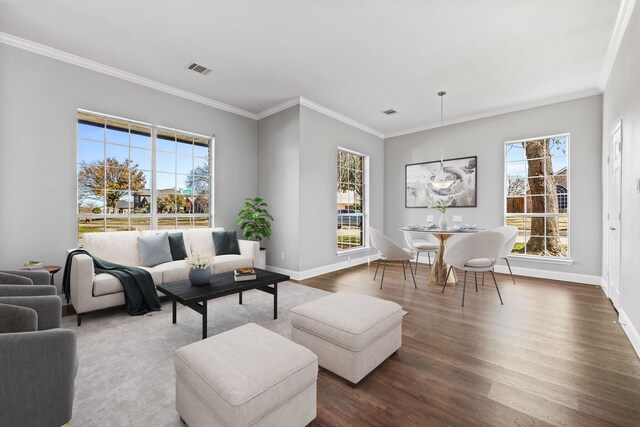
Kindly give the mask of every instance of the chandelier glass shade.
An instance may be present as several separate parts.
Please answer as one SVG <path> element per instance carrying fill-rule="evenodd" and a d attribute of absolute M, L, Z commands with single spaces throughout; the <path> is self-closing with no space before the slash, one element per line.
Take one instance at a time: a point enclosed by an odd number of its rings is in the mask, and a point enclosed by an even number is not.
<path fill-rule="evenodd" d="M 440 159 L 440 165 L 438 169 L 432 178 L 431 183 L 432 186 L 438 189 L 445 189 L 451 186 L 455 181 L 445 170 L 444 166 L 443 155 L 444 133 L 443 110 L 444 112 L 443 105 L 444 95 L 446 95 L 446 92 L 442 91 L 437 93 L 441 100 L 441 124 L 440 128 L 441 132 Z"/>

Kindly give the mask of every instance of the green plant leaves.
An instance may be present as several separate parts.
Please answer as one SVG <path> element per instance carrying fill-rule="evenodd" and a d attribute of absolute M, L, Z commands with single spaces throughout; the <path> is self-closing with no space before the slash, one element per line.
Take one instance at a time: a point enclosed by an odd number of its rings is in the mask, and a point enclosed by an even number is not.
<path fill-rule="evenodd" d="M 274 221 L 273 216 L 267 211 L 268 205 L 262 198 L 257 197 L 251 198 L 245 198 L 245 203 L 238 214 L 238 218 L 236 224 L 240 226 L 244 237 L 248 239 L 260 241 L 265 238 L 269 238 L 272 233 L 270 221 Z"/>

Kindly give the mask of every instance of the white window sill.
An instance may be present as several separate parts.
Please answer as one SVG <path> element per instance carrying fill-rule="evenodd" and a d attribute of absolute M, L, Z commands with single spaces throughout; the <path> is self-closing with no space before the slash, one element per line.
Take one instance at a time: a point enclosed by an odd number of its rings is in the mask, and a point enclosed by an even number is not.
<path fill-rule="evenodd" d="M 368 247 L 362 247 L 351 249 L 342 250 L 337 252 L 336 255 L 339 256 L 346 255 L 350 255 L 355 253 L 364 252 L 371 250 L 373 248 L 366 246 Z"/>
<path fill-rule="evenodd" d="M 533 256 L 521 255 L 510 255 L 507 257 L 511 260 L 515 260 L 529 262 L 548 264 L 571 265 L 575 262 L 571 259 L 558 259 L 550 257 Z"/>

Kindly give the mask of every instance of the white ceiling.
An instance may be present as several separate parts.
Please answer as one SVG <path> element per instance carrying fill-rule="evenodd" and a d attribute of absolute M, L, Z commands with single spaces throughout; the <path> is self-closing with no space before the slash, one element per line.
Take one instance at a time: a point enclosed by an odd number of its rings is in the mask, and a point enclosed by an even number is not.
<path fill-rule="evenodd" d="M 187 0 L 71 1 L 52 0 L 46 1 L 0 1 L 0 31 L 92 60 L 255 113 L 260 112 L 293 97 L 304 97 L 383 133 L 388 134 L 439 122 L 439 90 L 446 89 L 445 122 L 458 119 L 597 91 L 598 80 L 613 30 L 621 0 L 295 0 Z M 193 60 L 214 70 L 205 77 L 184 68 Z M 386 117 L 380 111 L 393 107 L 400 113 Z"/>

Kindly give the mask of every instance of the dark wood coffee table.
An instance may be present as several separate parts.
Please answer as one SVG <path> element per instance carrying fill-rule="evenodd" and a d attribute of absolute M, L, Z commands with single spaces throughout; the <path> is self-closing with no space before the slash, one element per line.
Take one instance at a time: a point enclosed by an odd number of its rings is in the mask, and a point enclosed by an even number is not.
<path fill-rule="evenodd" d="M 214 275 L 209 284 L 202 286 L 194 286 L 187 280 L 173 282 L 156 286 L 158 290 L 172 299 L 173 324 L 177 323 L 177 302 L 194 310 L 202 315 L 202 339 L 207 338 L 207 301 L 213 299 L 233 294 L 239 294 L 239 304 L 242 304 L 242 292 L 255 289 L 274 295 L 274 319 L 277 319 L 277 284 L 289 280 L 289 276 L 255 268 L 257 278 L 255 280 L 236 282 L 233 271 Z"/>

